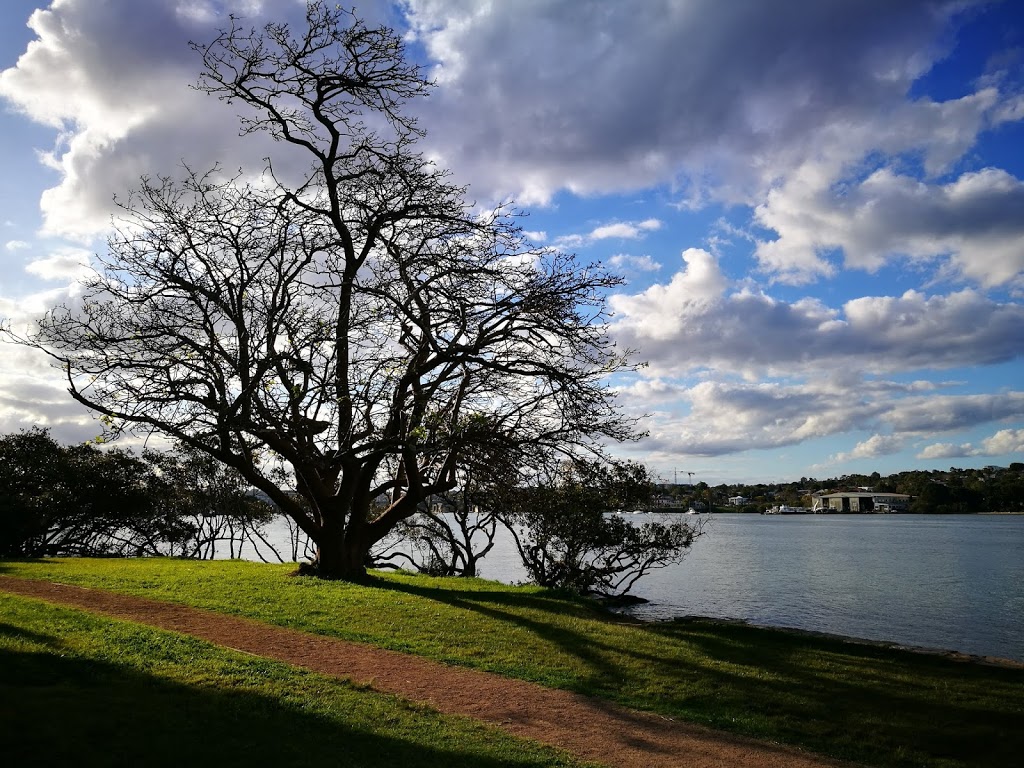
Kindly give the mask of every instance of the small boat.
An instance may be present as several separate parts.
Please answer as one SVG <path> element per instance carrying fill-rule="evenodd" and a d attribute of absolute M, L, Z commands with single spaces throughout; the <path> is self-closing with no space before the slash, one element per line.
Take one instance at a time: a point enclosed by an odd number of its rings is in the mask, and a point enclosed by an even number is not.
<path fill-rule="evenodd" d="M 761 513 L 765 515 L 781 515 L 806 514 L 806 509 L 798 507 L 792 507 L 784 504 L 782 505 L 775 506 Z"/>

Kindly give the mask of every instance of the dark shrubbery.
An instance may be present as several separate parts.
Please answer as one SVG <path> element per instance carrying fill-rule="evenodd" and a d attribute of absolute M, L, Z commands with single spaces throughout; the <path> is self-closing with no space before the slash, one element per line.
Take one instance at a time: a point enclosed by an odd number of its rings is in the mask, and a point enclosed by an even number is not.
<path fill-rule="evenodd" d="M 102 449 L 89 444 L 62 446 L 45 429 L 37 428 L 0 437 L 0 557 L 174 555 L 210 558 L 218 542 L 229 542 L 230 554 L 235 552 L 234 543 L 261 536 L 260 527 L 274 515 L 273 509 L 247 493 L 247 487 L 234 472 L 186 449 L 169 452 L 146 451 L 141 457 L 120 449 Z"/>
<path fill-rule="evenodd" d="M 677 522 L 670 524 L 651 522 L 635 525 L 630 518 L 613 512 L 626 512 L 647 504 L 653 485 L 643 465 L 626 462 L 609 463 L 578 461 L 560 463 L 527 485 L 510 490 L 506 495 L 502 518 L 514 537 L 518 551 L 532 580 L 539 585 L 567 589 L 583 595 L 618 596 L 626 594 L 639 579 L 651 570 L 679 561 L 702 531 L 699 523 Z"/>

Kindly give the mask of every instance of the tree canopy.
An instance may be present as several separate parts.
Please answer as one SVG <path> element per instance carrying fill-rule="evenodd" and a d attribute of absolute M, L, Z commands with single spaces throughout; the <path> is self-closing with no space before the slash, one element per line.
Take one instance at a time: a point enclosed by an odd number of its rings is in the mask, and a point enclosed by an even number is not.
<path fill-rule="evenodd" d="M 273 509 L 253 496 L 236 472 L 190 450 L 146 451 L 140 456 L 115 448 L 102 450 L 91 444 L 59 445 L 45 429 L 37 428 L 0 437 L 0 557 L 171 555 L 211 559 L 219 547 L 233 556 L 247 541 L 262 558 L 261 548 L 276 554 L 261 530 L 274 514 Z"/>
<path fill-rule="evenodd" d="M 653 485 L 645 467 L 637 463 L 617 461 L 605 462 L 576 459 L 552 461 L 527 484 L 502 491 L 502 520 L 511 533 L 523 563 L 534 584 L 607 597 L 623 597 L 638 580 L 651 571 L 679 562 L 703 531 L 702 521 L 648 522 L 638 525 L 620 514 L 648 504 Z"/>
<path fill-rule="evenodd" d="M 408 101 L 426 96 L 431 85 L 405 56 L 400 37 L 325 2 L 310 2 L 302 30 L 279 24 L 247 30 L 237 18 L 211 43 L 194 45 L 203 66 L 197 88 L 246 110 L 240 121 L 242 133 L 268 132 L 285 151 L 305 154 L 309 171 L 297 180 L 269 159 L 262 175 L 187 168 L 181 177 L 150 175 L 123 200 L 110 243 L 79 301 L 52 310 L 27 342 L 45 350 L 64 371 L 72 397 L 110 419 L 111 430 L 158 431 L 225 464 L 268 495 L 318 545 L 314 572 L 329 578 L 361 577 L 371 547 L 433 495 L 455 489 L 461 473 L 491 464 L 525 467 L 538 452 L 598 451 L 602 441 L 630 439 L 635 425 L 618 412 L 606 377 L 631 365 L 606 335 L 605 292 L 620 279 L 569 254 L 530 246 L 507 207 L 480 213 L 444 171 L 433 166 L 416 150 L 421 131 L 405 109 Z"/>

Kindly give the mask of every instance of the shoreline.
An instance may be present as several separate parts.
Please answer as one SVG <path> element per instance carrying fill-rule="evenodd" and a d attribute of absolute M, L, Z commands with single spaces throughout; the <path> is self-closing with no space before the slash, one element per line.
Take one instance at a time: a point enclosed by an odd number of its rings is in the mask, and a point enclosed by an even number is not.
<path fill-rule="evenodd" d="M 877 640 L 816 630 L 812 630 L 786 626 L 779 626 L 756 623 L 741 619 L 722 618 L 695 614 L 688 614 L 665 619 L 648 620 L 636 619 L 639 623 L 676 623 L 680 624 L 697 623 L 732 626 L 743 626 L 755 629 L 775 631 L 792 635 L 831 640 L 856 645 L 875 647 L 891 650 L 899 650 L 924 655 L 934 656 L 964 663 L 972 663 L 1010 668 L 1024 669 L 1024 660 L 980 654 L 974 654 L 962 651 L 901 643 L 896 641 Z"/>

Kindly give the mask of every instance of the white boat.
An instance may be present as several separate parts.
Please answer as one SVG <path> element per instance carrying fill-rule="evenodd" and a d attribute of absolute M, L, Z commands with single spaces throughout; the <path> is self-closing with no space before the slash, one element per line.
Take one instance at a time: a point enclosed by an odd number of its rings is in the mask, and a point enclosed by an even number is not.
<path fill-rule="evenodd" d="M 766 515 L 781 515 L 802 514 L 806 514 L 806 509 L 798 507 L 794 507 L 783 504 L 783 505 L 774 506 L 762 513 Z"/>

